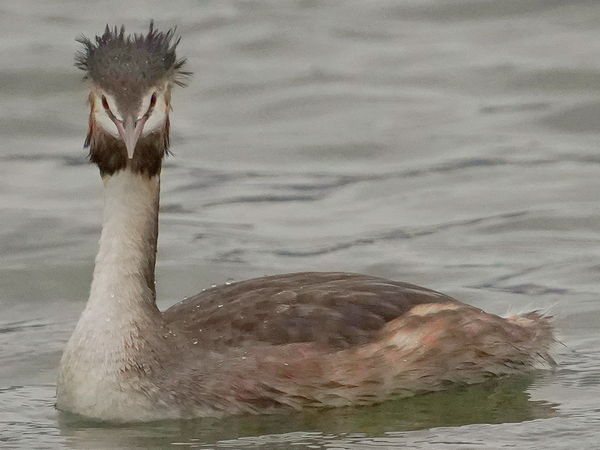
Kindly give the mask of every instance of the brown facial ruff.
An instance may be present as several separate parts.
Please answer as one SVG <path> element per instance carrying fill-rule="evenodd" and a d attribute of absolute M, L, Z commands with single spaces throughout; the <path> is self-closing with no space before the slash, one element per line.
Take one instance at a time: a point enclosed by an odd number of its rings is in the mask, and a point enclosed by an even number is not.
<path fill-rule="evenodd" d="M 159 174 L 163 156 L 168 153 L 169 141 L 169 129 L 170 91 L 173 85 L 185 86 L 184 80 L 192 73 L 181 70 L 185 63 L 185 58 L 177 58 L 176 49 L 180 39 L 175 36 L 175 28 L 164 31 L 155 30 L 152 21 L 146 34 L 125 34 L 124 26 L 119 29 L 107 27 L 102 35 L 96 36 L 93 40 L 82 36 L 77 41 L 84 45 L 76 55 L 76 66 L 84 71 L 92 89 L 89 99 L 91 109 L 88 134 L 84 145 L 89 148 L 89 159 L 98 166 L 102 175 L 111 175 L 120 170 L 126 169 L 150 176 Z M 122 127 L 125 120 L 138 119 L 139 109 L 145 95 L 149 95 L 153 91 L 162 93 L 166 107 L 166 119 L 161 128 L 139 137 L 132 160 L 128 158 Z M 114 136 L 96 124 L 94 118 L 94 102 L 104 98 L 104 93 L 112 95 L 120 115 L 118 120 L 113 114 L 109 116 L 119 130 L 120 137 Z M 147 118 L 152 114 L 153 104 L 147 111 Z M 110 108 L 103 104 L 104 110 Z"/>
<path fill-rule="evenodd" d="M 149 176 L 149 177 L 160 174 L 163 156 L 168 153 L 169 139 L 169 121 L 167 117 L 164 129 L 149 134 L 140 138 L 137 144 L 133 159 L 129 160 L 124 142 L 119 138 L 112 136 L 93 124 L 93 120 L 90 124 L 90 129 L 84 145 L 90 149 L 89 154 L 90 161 L 98 165 L 102 176 L 111 175 L 118 171 L 126 169 Z"/>

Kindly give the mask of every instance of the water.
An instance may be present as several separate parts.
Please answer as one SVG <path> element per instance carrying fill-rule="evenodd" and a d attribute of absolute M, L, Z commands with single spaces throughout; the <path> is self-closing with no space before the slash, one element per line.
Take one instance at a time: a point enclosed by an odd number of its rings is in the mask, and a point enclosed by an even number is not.
<path fill-rule="evenodd" d="M 8 448 L 399 448 L 596 448 L 600 434 L 600 310 L 598 282 L 600 273 L 599 141 L 600 93 L 600 6 L 596 1 L 516 0 L 295 1 L 250 1 L 94 2 L 1 2 L 0 143 L 0 444 Z M 563 345 L 557 348 L 558 370 L 366 408 L 344 409 L 280 416 L 205 420 L 112 427 L 57 412 L 53 407 L 55 375 L 60 353 L 85 303 L 99 231 L 101 192 L 97 170 L 87 164 L 82 146 L 86 125 L 85 91 L 72 64 L 76 35 L 97 33 L 108 20 L 141 31 L 153 16 L 160 26 L 177 25 L 184 39 L 179 47 L 195 74 L 188 89 L 175 91 L 172 123 L 174 156 L 164 169 L 158 283 L 161 308 L 216 283 L 274 273 L 304 270 L 341 270 L 361 272 L 424 284 L 496 313 L 540 308 L 553 310 Z"/>

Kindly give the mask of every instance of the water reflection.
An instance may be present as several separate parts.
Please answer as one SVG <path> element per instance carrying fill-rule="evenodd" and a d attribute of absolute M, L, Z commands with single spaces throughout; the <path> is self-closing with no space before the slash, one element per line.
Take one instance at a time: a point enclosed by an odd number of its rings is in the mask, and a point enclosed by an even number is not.
<path fill-rule="evenodd" d="M 458 386 L 448 391 L 419 396 L 369 407 L 344 408 L 296 413 L 287 415 L 247 416 L 222 419 L 202 419 L 186 421 L 168 421 L 129 425 L 110 425 L 105 423 L 91 422 L 67 413 L 60 413 L 59 418 L 61 433 L 71 448 L 109 447 L 114 448 L 161 448 L 172 445 L 184 446 L 252 447 L 266 445 L 270 448 L 276 448 L 280 445 L 307 444 L 323 445 L 343 437 L 375 438 L 384 436 L 389 432 L 398 432 L 439 427 L 456 427 L 471 424 L 486 424 L 514 423 L 557 416 L 557 404 L 531 399 L 527 390 L 535 380 L 532 375 L 491 380 L 484 384 L 472 386 Z M 536 383 L 540 382 L 540 374 L 536 374 Z"/>

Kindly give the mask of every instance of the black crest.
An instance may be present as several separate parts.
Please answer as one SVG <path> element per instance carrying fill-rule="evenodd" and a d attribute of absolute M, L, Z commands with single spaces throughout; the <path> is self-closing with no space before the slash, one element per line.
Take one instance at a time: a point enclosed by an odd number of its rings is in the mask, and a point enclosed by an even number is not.
<path fill-rule="evenodd" d="M 174 38 L 175 32 L 174 28 L 164 32 L 156 31 L 152 21 L 147 34 L 126 35 L 124 26 L 111 28 L 107 25 L 103 34 L 95 37 L 94 42 L 83 35 L 76 40 L 83 45 L 83 49 L 77 52 L 75 59 L 77 67 L 86 72 L 86 78 L 90 79 L 105 89 L 116 94 L 134 90 L 138 91 L 149 88 L 166 79 L 183 86 L 185 78 L 192 73 L 181 70 L 185 63 L 185 58 L 177 59 L 176 48 L 181 38 Z"/>

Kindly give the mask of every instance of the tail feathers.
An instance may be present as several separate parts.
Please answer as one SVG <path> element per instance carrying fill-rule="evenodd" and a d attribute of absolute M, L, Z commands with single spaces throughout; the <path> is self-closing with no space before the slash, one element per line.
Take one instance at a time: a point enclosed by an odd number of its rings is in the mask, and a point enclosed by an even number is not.
<path fill-rule="evenodd" d="M 537 310 L 518 315 L 509 317 L 507 320 L 521 327 L 528 332 L 528 339 L 523 341 L 521 345 L 526 353 L 530 355 L 532 363 L 536 367 L 541 365 L 542 367 L 546 366 L 555 367 L 557 364 L 551 354 L 552 346 L 557 341 L 554 335 L 554 328 L 552 324 L 553 316 L 545 314 Z"/>

